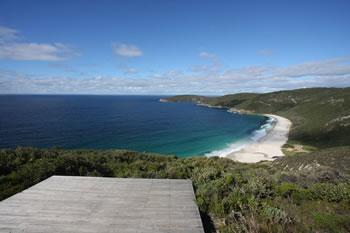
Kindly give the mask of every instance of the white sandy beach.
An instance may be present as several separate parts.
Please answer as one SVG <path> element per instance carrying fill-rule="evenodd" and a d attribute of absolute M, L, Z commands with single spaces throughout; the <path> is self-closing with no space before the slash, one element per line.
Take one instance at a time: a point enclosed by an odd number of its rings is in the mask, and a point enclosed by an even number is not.
<path fill-rule="evenodd" d="M 288 138 L 287 136 L 289 131 L 292 124 L 288 119 L 275 115 L 268 114 L 264 114 L 265 116 L 274 118 L 276 120 L 276 124 L 272 128 L 268 130 L 267 135 L 262 138 L 258 141 L 238 151 L 230 153 L 226 157 L 234 160 L 240 162 L 251 163 L 255 163 L 264 160 L 273 160 L 272 156 L 284 156 L 284 155 L 281 149 L 282 145 L 286 142 Z"/>

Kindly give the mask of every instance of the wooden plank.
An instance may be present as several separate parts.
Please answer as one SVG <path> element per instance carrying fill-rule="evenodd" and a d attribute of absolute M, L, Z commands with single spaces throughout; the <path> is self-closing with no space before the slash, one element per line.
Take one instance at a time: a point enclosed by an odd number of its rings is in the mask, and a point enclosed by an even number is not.
<path fill-rule="evenodd" d="M 1 202 L 0 203 L 0 232 L 101 232 L 119 232 L 126 233 L 153 232 L 202 233 L 204 232 L 198 209 L 195 203 L 195 198 L 191 180 L 151 179 L 117 178 L 82 177 L 62 176 L 53 176 L 48 179 Z"/>

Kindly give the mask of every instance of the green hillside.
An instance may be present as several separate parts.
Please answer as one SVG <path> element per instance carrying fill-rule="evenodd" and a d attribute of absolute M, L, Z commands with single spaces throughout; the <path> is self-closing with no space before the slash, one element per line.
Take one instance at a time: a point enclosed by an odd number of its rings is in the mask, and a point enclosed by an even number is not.
<path fill-rule="evenodd" d="M 257 96 L 258 96 L 258 94 L 250 93 L 239 93 L 241 94 L 236 94 L 226 95 L 219 97 L 213 97 L 204 99 L 203 103 L 211 105 L 227 107 L 233 107 L 240 104 Z"/>
<path fill-rule="evenodd" d="M 194 95 L 181 95 L 169 97 L 164 99 L 170 102 L 193 102 L 215 106 L 232 107 L 233 107 L 237 105 L 255 97 L 259 95 L 260 94 L 250 93 L 242 93 L 238 94 L 233 94 L 217 97 L 210 97 Z"/>
<path fill-rule="evenodd" d="M 293 122 L 293 127 L 290 134 L 290 139 L 299 141 L 304 143 L 316 145 L 320 147 L 326 147 L 346 145 L 350 145 L 350 88 L 314 88 L 310 89 L 302 89 L 290 91 L 284 91 L 265 94 L 260 95 L 235 107 L 242 109 L 252 110 L 258 113 L 271 113 L 283 116 L 289 119 Z"/>
<path fill-rule="evenodd" d="M 263 94 L 242 94 L 228 95 L 220 97 L 212 97 L 208 98 L 202 97 L 200 103 L 207 104 L 214 106 L 223 106 L 229 108 L 233 107 L 237 109 L 252 111 L 256 113 L 268 113 L 283 116 L 291 120 L 293 124 L 289 137 L 290 141 L 296 141 L 300 143 L 313 145 L 321 148 L 336 146 L 350 145 L 350 88 L 307 88 L 295 90 L 274 92 Z M 166 99 L 169 101 L 177 100 L 177 96 Z"/>
<path fill-rule="evenodd" d="M 166 100 L 170 102 L 201 102 L 205 99 L 209 98 L 209 97 L 194 95 L 178 95 L 176 96 L 170 97 L 162 99 L 162 100 Z"/>

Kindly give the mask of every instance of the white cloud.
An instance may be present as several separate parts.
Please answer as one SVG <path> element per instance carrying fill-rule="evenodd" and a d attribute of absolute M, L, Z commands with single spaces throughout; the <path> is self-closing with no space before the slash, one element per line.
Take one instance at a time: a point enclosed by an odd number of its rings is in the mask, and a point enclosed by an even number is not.
<path fill-rule="evenodd" d="M 221 64 L 218 58 L 215 54 L 210 54 L 206 52 L 202 52 L 198 55 L 203 58 L 208 59 L 214 64 L 218 66 L 221 65 Z"/>
<path fill-rule="evenodd" d="M 167 78 L 171 77 L 175 77 L 183 74 L 183 71 L 179 70 L 178 71 L 172 70 L 170 71 L 169 71 L 163 74 L 163 77 Z"/>
<path fill-rule="evenodd" d="M 129 65 L 126 63 L 121 63 L 117 65 L 118 69 L 121 69 L 122 70 L 124 74 L 135 74 L 140 72 L 137 69 L 133 68 L 129 68 Z"/>
<path fill-rule="evenodd" d="M 196 94 L 210 94 L 219 95 L 231 93 L 246 92 L 267 92 L 308 87 L 343 87 L 350 86 L 350 70 L 344 69 L 340 72 L 337 67 L 350 64 L 344 64 L 345 58 L 341 58 L 315 62 L 308 62 L 306 67 L 302 64 L 280 68 L 267 66 L 249 66 L 238 69 L 231 69 L 221 70 L 217 72 L 202 72 L 189 75 L 184 73 L 180 70 L 173 70 L 160 74 L 155 74 L 148 78 L 141 79 L 121 77 L 109 77 L 101 76 L 76 79 L 68 77 L 35 77 L 10 71 L 0 71 L 0 93 L 56 93 L 67 94 L 71 93 L 80 94 L 162 94 L 166 95 L 191 93 Z M 290 76 L 294 71 L 295 66 L 304 68 L 304 75 L 297 78 Z M 317 70 L 319 63 L 326 64 L 327 69 L 320 70 L 312 76 L 308 75 L 312 70 Z M 284 75 L 277 75 L 280 71 Z M 305 71 L 310 68 L 310 72 Z"/>
<path fill-rule="evenodd" d="M 18 32 L 18 31 L 14 29 L 9 28 L 1 26 L 0 27 L 0 44 L 4 43 L 8 41 L 11 41 L 19 39 L 18 34 L 17 36 Z"/>
<path fill-rule="evenodd" d="M 272 55 L 276 53 L 276 51 L 271 49 L 263 49 L 261 50 L 260 51 L 259 49 L 258 54 L 269 56 L 267 55 Z"/>
<path fill-rule="evenodd" d="M 162 75 L 158 74 L 154 74 L 150 76 L 153 78 L 162 78 Z"/>
<path fill-rule="evenodd" d="M 202 52 L 198 54 L 202 58 L 208 59 L 213 63 L 212 68 L 214 67 L 216 69 L 220 67 L 222 65 L 219 59 L 215 54 L 211 54 L 206 52 Z"/>
<path fill-rule="evenodd" d="M 134 74 L 138 73 L 137 69 L 131 68 L 126 70 L 125 69 L 124 74 Z"/>
<path fill-rule="evenodd" d="M 201 52 L 200 55 L 200 57 L 204 58 L 215 59 L 216 59 L 216 55 L 214 54 L 210 54 L 206 52 Z"/>
<path fill-rule="evenodd" d="M 181 70 L 173 70 L 166 72 L 162 74 L 154 74 L 150 77 L 154 78 L 159 79 L 161 78 L 164 79 L 169 78 L 173 78 L 177 77 L 181 75 L 183 75 L 183 71 Z"/>
<path fill-rule="evenodd" d="M 133 57 L 142 56 L 143 54 L 143 52 L 138 48 L 134 45 L 130 45 L 121 43 L 113 43 L 112 46 L 114 53 L 120 56 Z"/>
<path fill-rule="evenodd" d="M 191 72 L 200 72 L 204 71 L 211 72 L 216 72 L 221 70 L 223 65 L 215 54 L 210 54 L 206 52 L 202 52 L 198 55 L 202 58 L 210 60 L 212 64 L 210 65 L 198 65 L 190 67 L 189 70 Z"/>
<path fill-rule="evenodd" d="M 206 71 L 210 70 L 211 66 L 196 65 L 189 68 L 190 73 L 191 72 L 197 72 Z"/>
<path fill-rule="evenodd" d="M 11 71 L 7 70 L 0 70 L 0 77 L 7 77 L 12 78 L 10 77 L 17 78 L 26 78 L 31 77 L 33 76 L 22 72 Z"/>
<path fill-rule="evenodd" d="M 215 64 L 213 65 L 199 65 L 191 66 L 188 70 L 188 71 L 193 72 L 217 72 L 221 70 L 221 64 Z"/>
<path fill-rule="evenodd" d="M 344 62 L 350 62 L 350 57 L 344 57 L 342 58 L 333 59 L 322 61 L 318 61 L 308 62 L 283 68 L 278 69 L 274 71 L 274 75 L 278 76 L 297 77 L 310 76 L 314 75 L 318 76 L 327 75 L 344 75 L 350 73 L 350 64 L 344 64 Z"/>
<path fill-rule="evenodd" d="M 73 55 L 72 51 L 68 47 L 61 44 L 53 44 L 55 45 L 48 44 L 26 43 L 10 43 L 12 44 L 7 44 L 0 46 L 0 58 L 4 59 L 17 60 L 30 60 L 53 61 L 61 61 L 71 59 Z"/>
<path fill-rule="evenodd" d="M 59 61 L 71 59 L 74 56 L 80 55 L 75 52 L 68 46 L 61 43 L 56 43 L 52 44 L 46 43 L 19 43 L 15 41 L 19 39 L 17 35 L 18 31 L 10 28 L 0 27 L 0 59 L 21 60 L 29 60 L 52 61 Z"/>

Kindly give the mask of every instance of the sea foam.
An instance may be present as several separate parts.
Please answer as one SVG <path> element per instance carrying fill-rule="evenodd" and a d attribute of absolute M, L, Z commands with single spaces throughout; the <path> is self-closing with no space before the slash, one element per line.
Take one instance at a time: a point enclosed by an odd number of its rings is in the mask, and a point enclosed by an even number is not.
<path fill-rule="evenodd" d="M 268 134 L 267 133 L 273 126 L 276 122 L 275 118 L 269 117 L 268 118 L 265 122 L 265 124 L 261 125 L 259 129 L 255 130 L 247 137 L 233 143 L 228 144 L 224 149 L 220 150 L 216 150 L 205 154 L 205 156 L 210 157 L 216 156 L 221 157 L 225 157 L 229 154 L 240 150 L 257 141 L 258 141 Z"/>

